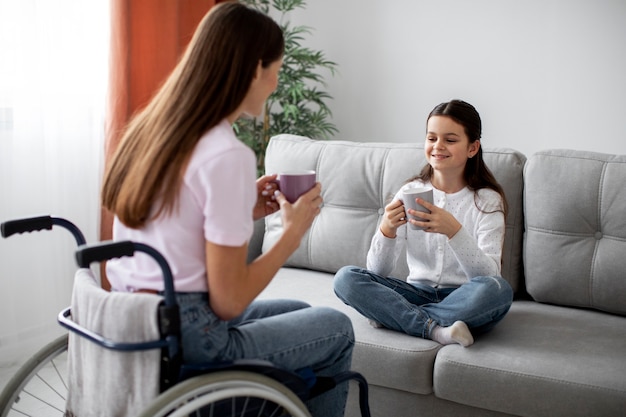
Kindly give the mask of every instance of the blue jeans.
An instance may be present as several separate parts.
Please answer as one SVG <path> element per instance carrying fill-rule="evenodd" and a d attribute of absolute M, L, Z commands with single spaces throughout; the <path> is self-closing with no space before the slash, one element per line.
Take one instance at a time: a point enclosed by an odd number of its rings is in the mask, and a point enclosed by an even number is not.
<path fill-rule="evenodd" d="M 436 288 L 426 285 L 413 285 L 399 279 L 379 276 L 365 269 L 353 266 L 342 267 L 336 274 L 334 281 L 334 291 L 340 299 L 366 317 L 388 328 L 431 340 L 431 332 L 435 325 L 446 327 L 459 320 L 464 321 L 475 335 L 491 330 L 507 313 L 512 303 L 513 291 L 509 284 L 501 277 L 476 277 L 458 288 Z"/>
<path fill-rule="evenodd" d="M 311 307 L 303 302 L 291 300 L 258 300 L 252 303 L 241 316 L 230 321 L 220 320 L 210 308 L 207 293 L 176 293 L 180 309 L 184 363 L 205 363 L 231 361 L 239 359 L 260 359 L 267 360 L 282 368 L 293 371 L 308 367 L 321 376 L 332 376 L 350 369 L 354 342 L 353 330 L 349 318 L 338 310 L 322 307 Z M 348 384 L 343 383 L 335 388 L 306 402 L 311 414 L 316 417 L 339 417 L 344 415 Z"/>

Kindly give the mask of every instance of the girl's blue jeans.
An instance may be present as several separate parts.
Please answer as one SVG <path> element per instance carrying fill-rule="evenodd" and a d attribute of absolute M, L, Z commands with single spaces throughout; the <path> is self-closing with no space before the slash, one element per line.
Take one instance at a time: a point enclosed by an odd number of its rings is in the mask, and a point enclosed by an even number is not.
<path fill-rule="evenodd" d="M 337 272 L 334 281 L 334 291 L 343 302 L 354 308 L 364 316 L 381 324 L 387 328 L 403 332 L 415 336 L 430 339 L 432 330 L 436 325 L 447 327 L 459 320 L 465 322 L 474 335 L 491 330 L 507 313 L 512 303 L 513 293 L 511 286 L 501 277 L 482 276 L 473 278 L 467 283 L 457 288 L 436 288 L 426 285 L 414 285 L 399 279 L 380 276 L 365 269 L 348 265 Z"/>
<path fill-rule="evenodd" d="M 349 318 L 338 310 L 322 307 L 311 307 L 303 302 L 291 300 L 258 300 L 252 303 L 240 317 L 230 321 L 220 320 L 212 311 L 209 305 L 207 293 L 177 293 L 181 319 L 184 363 L 205 363 L 231 361 L 239 359 L 260 359 L 269 361 L 286 370 L 295 371 L 309 367 L 319 376 L 332 376 L 350 369 L 354 342 L 353 330 Z M 348 390 L 348 383 L 342 383 L 335 388 L 308 401 L 306 405 L 314 417 L 343 417 Z"/>

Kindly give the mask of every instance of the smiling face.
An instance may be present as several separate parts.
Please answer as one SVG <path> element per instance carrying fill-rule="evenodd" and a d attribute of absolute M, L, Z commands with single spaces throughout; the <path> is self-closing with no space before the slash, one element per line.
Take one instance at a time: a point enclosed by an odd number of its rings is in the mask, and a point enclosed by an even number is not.
<path fill-rule="evenodd" d="M 480 141 L 470 142 L 463 126 L 455 121 L 451 117 L 443 116 L 433 116 L 428 119 L 425 146 L 425 155 L 428 162 L 433 169 L 435 175 L 444 174 L 447 176 L 456 175 L 463 179 L 463 174 L 467 160 L 475 155 L 478 151 L 480 145 Z"/>

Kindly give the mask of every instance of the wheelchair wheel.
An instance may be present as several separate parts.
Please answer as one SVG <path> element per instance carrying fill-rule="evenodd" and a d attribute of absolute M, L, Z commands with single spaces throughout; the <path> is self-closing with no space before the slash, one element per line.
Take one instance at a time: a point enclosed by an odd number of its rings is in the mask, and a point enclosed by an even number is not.
<path fill-rule="evenodd" d="M 6 386 L 0 395 L 0 417 L 23 416 L 62 416 L 65 409 L 65 400 L 67 396 L 67 386 L 66 382 L 67 370 L 67 358 L 68 336 L 63 335 L 50 343 L 40 350 L 23 365 L 19 369 Z"/>
<path fill-rule="evenodd" d="M 230 371 L 226 370 L 195 377 L 176 385 L 160 395 L 152 404 L 141 413 L 139 417 L 171 417 L 194 416 L 248 417 L 273 416 L 311 417 L 304 403 L 289 389 L 275 380 L 259 374 L 245 371 Z"/>

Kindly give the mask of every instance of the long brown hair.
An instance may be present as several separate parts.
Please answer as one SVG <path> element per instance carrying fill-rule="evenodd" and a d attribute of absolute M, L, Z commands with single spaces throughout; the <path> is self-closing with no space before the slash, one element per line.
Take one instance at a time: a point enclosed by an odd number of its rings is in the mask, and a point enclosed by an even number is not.
<path fill-rule="evenodd" d="M 218 124 L 237 109 L 244 99 L 260 62 L 266 67 L 281 58 L 284 50 L 284 39 L 281 29 L 271 18 L 238 2 L 225 2 L 214 6 L 201 21 L 181 60 L 152 100 L 129 124 L 105 174 L 102 191 L 102 204 L 119 218 L 127 227 L 140 228 L 149 220 L 153 206 L 157 204 L 153 218 L 175 210 L 185 167 L 196 145 L 204 133 Z"/>
<path fill-rule="evenodd" d="M 427 119 L 427 123 L 430 118 L 434 116 L 446 116 L 463 126 L 470 143 L 473 143 L 481 139 L 482 129 L 482 124 L 480 116 L 476 109 L 470 104 L 461 100 L 454 100 L 439 104 L 431 111 Z M 472 158 L 468 159 L 464 171 L 464 179 L 469 189 L 475 192 L 481 189 L 486 188 L 493 190 L 500 194 L 503 204 L 501 210 L 506 217 L 508 206 L 503 188 L 499 184 L 490 170 L 486 165 L 483 159 L 482 146 L 480 146 L 478 152 Z M 412 179 L 418 179 L 424 182 L 430 181 L 433 174 L 433 170 L 430 164 L 426 164 L 418 176 Z M 479 210 L 483 209 L 476 203 Z"/>

